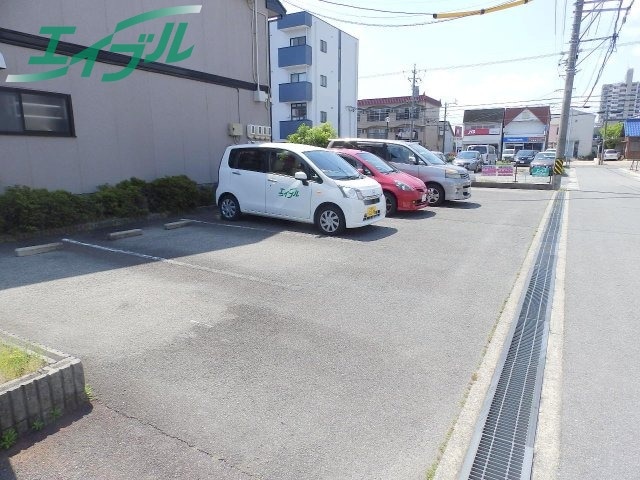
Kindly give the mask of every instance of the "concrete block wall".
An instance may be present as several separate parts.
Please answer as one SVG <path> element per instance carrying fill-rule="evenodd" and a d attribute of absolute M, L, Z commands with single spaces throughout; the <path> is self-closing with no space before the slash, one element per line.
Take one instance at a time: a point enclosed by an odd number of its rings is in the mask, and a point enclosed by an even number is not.
<path fill-rule="evenodd" d="M 20 435 L 24 434 L 30 430 L 34 422 L 38 420 L 48 424 L 56 420 L 59 416 L 73 411 L 87 402 L 83 366 L 79 359 L 37 344 L 34 344 L 8 333 L 0 331 L 0 341 L 23 348 L 42 357 L 47 362 L 45 366 L 36 372 L 0 385 L 0 435 L 12 428 Z"/>

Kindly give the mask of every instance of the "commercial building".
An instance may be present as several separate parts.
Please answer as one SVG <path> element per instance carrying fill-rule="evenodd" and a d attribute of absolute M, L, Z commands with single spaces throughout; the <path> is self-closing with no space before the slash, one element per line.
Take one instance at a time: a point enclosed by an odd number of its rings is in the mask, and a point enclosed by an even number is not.
<path fill-rule="evenodd" d="M 629 119 L 624 121 L 623 126 L 623 136 L 625 137 L 624 144 L 624 158 L 637 161 L 640 160 L 640 118 L 635 119 Z"/>
<path fill-rule="evenodd" d="M 467 146 L 472 145 L 493 145 L 497 151 L 500 151 L 500 147 L 502 136 L 502 132 L 504 116 L 504 108 L 495 108 L 493 109 L 487 109 L 465 110 L 463 116 L 463 126 L 462 149 L 466 150 Z"/>
<path fill-rule="evenodd" d="M 606 84 L 602 86 L 600 103 L 601 119 L 599 123 L 603 123 L 605 119 L 609 121 L 620 121 L 631 118 L 640 117 L 640 82 L 633 82 L 633 69 L 628 69 L 626 75 L 625 81 L 621 83 L 610 84 Z"/>
<path fill-rule="evenodd" d="M 272 134 L 274 140 L 284 140 L 302 124 L 311 126 L 327 122 L 333 126 L 340 136 L 356 136 L 356 120 L 358 61 L 358 40 L 307 12 L 303 11 L 284 16 L 276 21 L 270 22 L 271 82 L 273 87 L 272 100 Z"/>
<path fill-rule="evenodd" d="M 565 146 L 565 150 L 566 156 L 575 158 L 589 156 L 593 151 L 593 135 L 596 115 L 592 113 L 571 109 L 568 122 L 567 135 L 567 142 Z M 561 118 L 561 114 L 553 114 L 551 117 L 548 140 L 548 147 L 556 148 Z"/>
<path fill-rule="evenodd" d="M 501 152 L 504 149 L 514 149 L 517 151 L 521 149 L 542 151 L 546 148 L 551 116 L 549 106 L 539 106 L 537 107 L 529 107 L 507 108 L 504 111 L 504 122 L 502 144 Z"/>
<path fill-rule="evenodd" d="M 77 193 L 94 191 L 98 185 L 135 177 L 147 180 L 169 175 L 184 174 L 199 183 L 216 183 L 219 162 L 226 146 L 259 137 L 268 138 L 270 117 L 267 101 L 270 94 L 268 60 L 268 19 L 287 13 L 277 0 L 236 1 L 225 0 L 188 7 L 148 6 L 146 11 L 140 2 L 121 0 L 70 3 L 63 0 L 8 0 L 0 3 L 0 50 L 7 68 L 0 71 L 0 190 L 14 184 L 51 189 L 63 189 Z"/>
<path fill-rule="evenodd" d="M 412 96 L 391 97 L 362 99 L 358 100 L 358 137 L 367 138 L 386 138 L 418 141 L 428 149 L 438 151 L 442 148 L 442 141 L 438 130 L 445 130 L 440 127 L 439 116 L 441 102 L 430 97 L 423 93 Z"/>

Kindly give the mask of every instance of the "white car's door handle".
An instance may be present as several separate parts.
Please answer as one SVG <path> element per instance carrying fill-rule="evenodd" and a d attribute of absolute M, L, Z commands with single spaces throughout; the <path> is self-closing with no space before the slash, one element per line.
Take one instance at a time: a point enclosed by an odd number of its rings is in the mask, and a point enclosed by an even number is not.
<path fill-rule="evenodd" d="M 275 179 L 270 179 L 269 177 L 268 181 L 272 183 L 276 183 L 279 181 Z"/>
<path fill-rule="evenodd" d="M 241 174 L 240 172 L 232 171 L 232 174 L 237 175 L 241 175 Z"/>

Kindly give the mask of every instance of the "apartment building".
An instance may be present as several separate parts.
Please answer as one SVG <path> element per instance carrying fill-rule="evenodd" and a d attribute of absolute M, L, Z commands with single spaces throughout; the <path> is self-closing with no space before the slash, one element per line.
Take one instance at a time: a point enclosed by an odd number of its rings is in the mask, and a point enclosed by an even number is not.
<path fill-rule="evenodd" d="M 286 15 L 270 23 L 271 84 L 273 89 L 271 114 L 272 122 L 272 135 L 274 140 L 284 140 L 302 124 L 312 126 L 327 122 L 333 126 L 340 136 L 355 136 L 356 130 L 358 60 L 358 39 L 306 12 L 302 11 Z"/>
<path fill-rule="evenodd" d="M 620 83 L 606 84 L 602 86 L 600 105 L 601 116 L 600 124 L 606 119 L 609 121 L 621 121 L 629 118 L 640 117 L 640 82 L 633 82 L 633 69 L 628 69 L 626 75 L 625 81 Z"/>
<path fill-rule="evenodd" d="M 224 0 L 179 8 L 164 0 L 156 2 L 136 2 L 117 0 L 72 3 L 62 0 L 7 0 L 0 3 L 0 50 L 6 67 L 0 70 L 0 190 L 16 184 L 49 189 L 62 189 L 77 193 L 92 192 L 100 185 L 134 177 L 149 180 L 168 175 L 185 174 L 199 183 L 216 183 L 221 155 L 228 145 L 252 140 L 247 131 L 260 131 L 265 138 L 269 128 L 268 19 L 287 14 L 278 0 Z"/>
<path fill-rule="evenodd" d="M 441 102 L 430 97 L 423 93 L 413 96 L 407 96 L 363 99 L 358 100 L 358 137 L 367 138 L 386 138 L 418 141 L 428 149 L 439 151 L 442 147 L 442 141 L 439 132 L 444 133 L 444 129 L 440 126 L 439 117 Z"/>

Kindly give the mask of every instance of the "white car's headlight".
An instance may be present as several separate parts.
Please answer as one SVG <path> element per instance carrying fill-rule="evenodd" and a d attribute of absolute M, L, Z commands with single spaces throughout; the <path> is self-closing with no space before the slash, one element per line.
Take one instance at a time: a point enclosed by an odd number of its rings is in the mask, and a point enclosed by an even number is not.
<path fill-rule="evenodd" d="M 414 189 L 410 186 L 400 181 L 395 181 L 395 186 L 404 191 L 413 191 Z"/>
<path fill-rule="evenodd" d="M 445 177 L 448 178 L 461 178 L 461 174 L 457 170 L 451 169 L 445 169 Z"/>
<path fill-rule="evenodd" d="M 363 200 L 364 198 L 361 191 L 358 189 L 350 187 L 340 186 L 340 189 L 345 198 L 349 198 Z"/>

